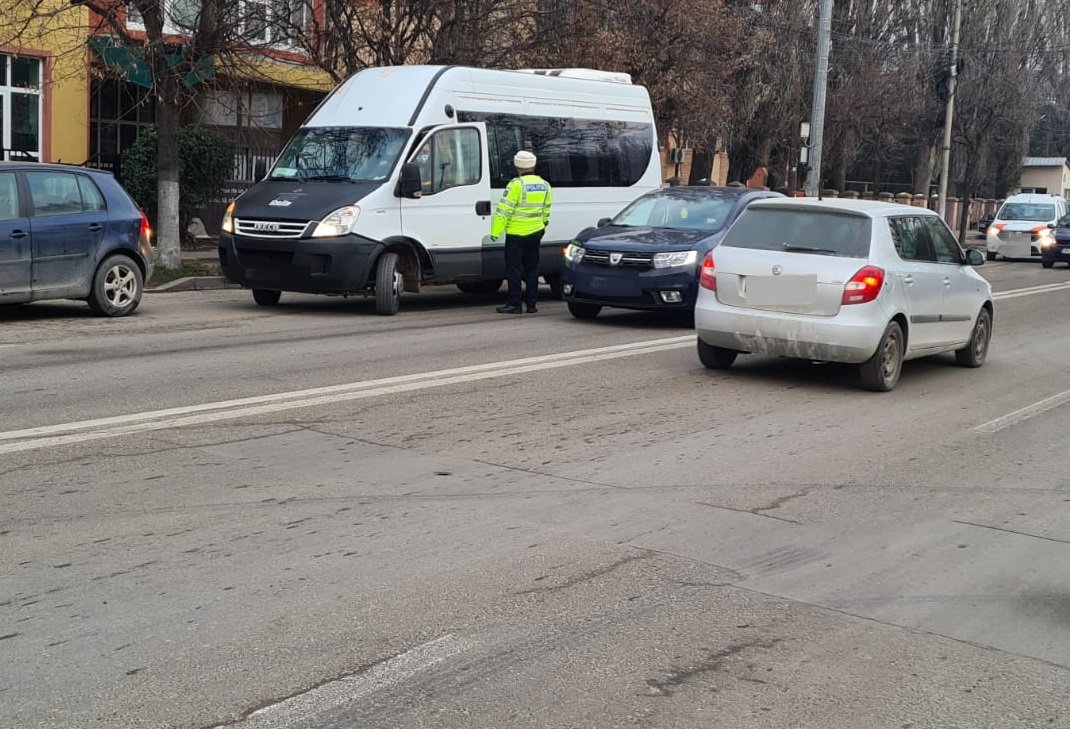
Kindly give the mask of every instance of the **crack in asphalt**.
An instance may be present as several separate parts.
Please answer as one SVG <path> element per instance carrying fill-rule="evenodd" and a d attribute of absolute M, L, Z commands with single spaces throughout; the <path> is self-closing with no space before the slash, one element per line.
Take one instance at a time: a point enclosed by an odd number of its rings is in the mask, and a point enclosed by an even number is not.
<path fill-rule="evenodd" d="M 730 645 L 718 651 L 708 652 L 705 657 L 690 666 L 670 668 L 665 679 L 647 679 L 646 684 L 651 690 L 653 696 L 673 696 L 676 690 L 709 673 L 720 672 L 731 674 L 726 669 L 727 660 L 750 649 L 769 649 L 784 641 L 780 637 L 765 641 L 753 641 Z M 734 677 L 741 680 L 741 677 Z"/>
<path fill-rule="evenodd" d="M 962 520 L 952 519 L 953 523 L 987 529 L 1005 533 L 1017 535 L 1062 544 L 1070 544 L 1070 540 L 1062 539 L 1029 533 L 1001 527 Z"/>
<path fill-rule="evenodd" d="M 635 554 L 627 556 L 601 568 L 584 573 L 568 579 L 564 583 L 542 587 L 534 587 L 526 590 L 516 591 L 510 594 L 519 596 L 540 593 L 549 593 L 561 591 L 606 575 L 628 564 L 650 558 L 651 554 Z"/>
<path fill-rule="evenodd" d="M 783 517 L 776 516 L 769 514 L 761 513 L 762 509 L 742 509 L 720 505 L 710 503 L 697 500 L 696 504 L 719 510 L 723 510 L 771 519 L 795 525 L 801 525 L 801 522 Z"/>

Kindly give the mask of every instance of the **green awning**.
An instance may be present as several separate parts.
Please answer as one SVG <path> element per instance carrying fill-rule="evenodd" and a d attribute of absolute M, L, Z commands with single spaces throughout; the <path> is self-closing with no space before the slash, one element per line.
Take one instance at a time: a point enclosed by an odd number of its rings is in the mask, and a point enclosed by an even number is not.
<path fill-rule="evenodd" d="M 118 37 L 109 35 L 100 35 L 89 38 L 89 45 L 106 66 L 119 73 L 128 82 L 146 88 L 154 87 L 151 71 L 143 56 L 143 49 L 137 46 L 128 44 Z M 204 58 L 199 61 L 184 80 L 187 85 L 193 86 L 214 76 L 215 68 L 211 58 Z M 172 45 L 174 52 L 164 55 L 170 67 L 174 67 L 183 60 L 185 47 Z"/>

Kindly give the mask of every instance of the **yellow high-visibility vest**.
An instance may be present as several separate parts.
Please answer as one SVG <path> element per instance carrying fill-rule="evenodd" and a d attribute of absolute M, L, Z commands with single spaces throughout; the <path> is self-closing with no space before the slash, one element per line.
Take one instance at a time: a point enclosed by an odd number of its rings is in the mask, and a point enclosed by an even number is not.
<path fill-rule="evenodd" d="M 537 175 L 529 174 L 515 178 L 509 182 L 493 216 L 491 228 L 491 238 L 497 238 L 504 232 L 510 235 L 525 236 L 540 232 L 548 225 L 552 196 L 551 185 Z"/>

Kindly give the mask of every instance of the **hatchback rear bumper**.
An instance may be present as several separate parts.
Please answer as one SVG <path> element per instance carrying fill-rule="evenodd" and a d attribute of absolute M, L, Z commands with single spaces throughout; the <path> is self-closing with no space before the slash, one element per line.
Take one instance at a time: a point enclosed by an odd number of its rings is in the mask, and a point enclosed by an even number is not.
<path fill-rule="evenodd" d="M 885 315 L 866 304 L 843 308 L 835 317 L 816 317 L 728 307 L 715 303 L 707 305 L 702 297 L 694 315 L 698 337 L 706 344 L 747 353 L 757 353 L 820 361 L 860 364 L 869 359 L 876 350 L 884 329 Z"/>

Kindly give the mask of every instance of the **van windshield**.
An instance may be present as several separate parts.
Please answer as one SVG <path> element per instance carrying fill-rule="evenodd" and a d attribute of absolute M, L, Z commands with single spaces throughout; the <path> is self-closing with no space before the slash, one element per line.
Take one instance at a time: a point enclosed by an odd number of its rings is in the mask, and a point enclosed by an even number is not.
<path fill-rule="evenodd" d="M 997 217 L 1001 220 L 1018 220 L 1023 221 L 1046 222 L 1052 220 L 1056 213 L 1054 204 L 1008 203 L 1003 206 Z"/>
<path fill-rule="evenodd" d="M 283 179 L 362 182 L 383 181 L 389 177 L 409 135 L 408 129 L 348 127 L 307 127 L 299 130 L 286 146 L 267 179 L 279 180 Z"/>

